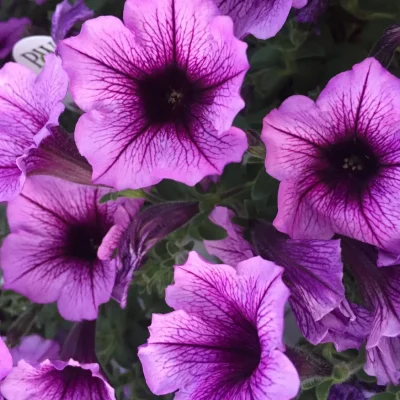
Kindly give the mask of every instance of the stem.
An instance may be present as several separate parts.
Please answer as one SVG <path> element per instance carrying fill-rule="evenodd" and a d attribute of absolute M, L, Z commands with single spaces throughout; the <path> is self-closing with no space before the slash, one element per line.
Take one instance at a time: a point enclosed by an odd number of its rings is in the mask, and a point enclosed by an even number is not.
<path fill-rule="evenodd" d="M 238 186 L 228 190 L 219 194 L 219 201 L 217 202 L 221 202 L 231 197 L 233 197 L 246 192 L 247 191 L 252 187 L 253 183 L 252 181 L 248 182 L 243 185 Z"/>

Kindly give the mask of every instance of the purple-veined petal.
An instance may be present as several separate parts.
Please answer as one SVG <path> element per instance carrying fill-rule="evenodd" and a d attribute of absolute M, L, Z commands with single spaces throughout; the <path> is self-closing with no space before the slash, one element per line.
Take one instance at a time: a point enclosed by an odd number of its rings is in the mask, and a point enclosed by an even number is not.
<path fill-rule="evenodd" d="M 22 360 L 17 365 L 8 376 L 2 384 L 0 389 L 3 396 L 11 399 L 28 400 L 32 399 L 51 400 L 84 400 L 89 398 L 93 400 L 115 400 L 115 392 L 100 373 L 98 364 L 79 364 L 78 362 L 71 360 L 67 362 L 55 361 L 51 362 L 47 360 L 35 366 L 29 364 Z"/>
<path fill-rule="evenodd" d="M 60 59 L 53 55 L 48 55 L 46 59 L 45 67 L 37 77 L 32 71 L 21 65 L 13 63 L 8 63 L 0 70 L 0 200 L 12 200 L 20 191 L 25 180 L 23 161 L 24 154 L 31 148 L 38 145 L 46 137 L 50 134 L 50 128 L 57 126 L 59 116 L 64 109 L 64 105 L 61 102 L 65 96 L 67 90 L 68 80 L 66 73 L 62 70 Z"/>
<path fill-rule="evenodd" d="M 193 186 L 207 175 L 220 174 L 227 162 L 239 162 L 247 145 L 243 132 L 231 127 L 233 119 L 244 104 L 239 92 L 248 64 L 245 54 L 246 45 L 234 37 L 232 23 L 228 17 L 218 16 L 217 8 L 207 1 L 162 0 L 158 1 L 128 0 L 125 5 L 124 17 L 125 25 L 114 17 L 102 17 L 85 22 L 79 36 L 62 41 L 59 46 L 64 65 L 71 79 L 71 92 L 76 102 L 87 114 L 81 117 L 76 130 L 76 140 L 79 149 L 93 167 L 93 181 L 120 189 L 146 187 L 168 177 Z M 76 68 L 77 60 L 83 68 Z"/>
<path fill-rule="evenodd" d="M 297 7 L 303 7 L 307 0 L 299 0 L 295 1 L 289 0 L 214 0 L 219 9 L 222 14 L 230 16 L 234 22 L 235 32 L 236 36 L 240 38 L 245 36 L 251 34 L 260 39 L 267 39 L 276 35 L 279 30 L 281 29 L 285 22 L 292 6 Z"/>
<path fill-rule="evenodd" d="M 234 216 L 234 212 L 224 207 L 219 206 L 214 209 L 210 215 L 211 221 L 227 230 L 227 237 L 222 240 L 205 240 L 204 243 L 207 251 L 211 254 L 216 256 L 225 263 L 229 265 L 235 266 L 240 262 L 248 259 L 254 256 L 253 250 L 248 242 L 243 238 L 243 229 L 239 226 L 231 222 L 231 220 Z"/>
<path fill-rule="evenodd" d="M 98 201 L 109 190 L 66 182 L 53 177 L 33 176 L 26 183 L 22 194 L 9 204 L 7 213 L 11 232 L 4 241 L 1 251 L 1 263 L 6 287 L 23 294 L 34 302 L 43 303 L 58 302 L 59 311 L 64 318 L 72 320 L 95 319 L 99 305 L 109 300 L 115 279 L 116 269 L 115 260 L 99 260 L 97 253 L 102 245 L 102 241 L 110 229 L 115 226 L 114 215 L 119 205 L 118 202 L 99 205 Z"/>
<path fill-rule="evenodd" d="M 389 73 L 374 59 L 368 58 L 349 71 L 339 74 L 330 81 L 315 103 L 302 96 L 294 96 L 286 100 L 279 109 L 273 111 L 265 117 L 262 138 L 267 148 L 266 170 L 273 176 L 282 181 L 278 196 L 278 215 L 273 223 L 277 228 L 295 238 L 329 238 L 335 232 L 394 251 L 399 245 L 400 218 L 398 176 L 400 172 L 400 147 L 398 138 L 400 118 L 400 100 L 397 94 L 400 89 L 400 80 Z"/>
<path fill-rule="evenodd" d="M 369 375 L 376 376 L 379 385 L 385 385 L 389 383 L 396 385 L 399 383 L 400 377 L 400 338 L 398 337 L 382 337 L 377 345 L 371 348 L 367 349 L 367 360 L 364 369 Z"/>
<path fill-rule="evenodd" d="M 257 257 L 241 262 L 236 269 L 226 265 L 212 265 L 201 259 L 196 253 L 191 252 L 187 264 L 175 267 L 175 284 L 167 288 L 166 302 L 178 311 L 165 315 L 153 315 L 153 320 L 150 330 L 151 334 L 147 344 L 138 349 L 147 382 L 152 391 L 157 394 L 169 393 L 178 389 L 177 399 L 216 399 L 226 398 L 238 400 L 243 398 L 266 399 L 289 399 L 296 395 L 299 383 L 297 373 L 288 358 L 281 353 L 282 346 L 283 312 L 288 293 L 281 280 L 281 269 L 272 263 Z"/>
<path fill-rule="evenodd" d="M 244 131 L 234 127 L 219 136 L 211 127 L 196 123 L 190 130 L 182 129 L 178 136 L 175 135 L 175 128 L 171 126 L 160 130 L 155 128 L 140 133 L 136 130 L 140 127 L 135 124 L 134 115 L 123 110 L 113 113 L 104 113 L 94 110 L 81 117 L 76 127 L 76 139 L 79 150 L 89 161 L 93 168 L 93 182 L 108 185 L 120 190 L 131 188 L 135 189 L 150 186 L 158 183 L 164 178 L 172 179 L 192 186 L 208 175 L 215 174 L 221 175 L 225 165 L 231 162 L 240 162 L 247 147 L 247 141 Z"/>
<path fill-rule="evenodd" d="M 26 151 L 24 155 L 18 158 L 17 165 L 25 176 L 38 175 L 49 175 L 73 182 L 87 185 L 91 184 L 91 179 L 92 171 L 91 167 L 83 157 L 79 153 L 73 138 L 63 131 L 61 127 L 50 128 L 51 134 L 43 139 L 38 146 L 33 145 Z"/>

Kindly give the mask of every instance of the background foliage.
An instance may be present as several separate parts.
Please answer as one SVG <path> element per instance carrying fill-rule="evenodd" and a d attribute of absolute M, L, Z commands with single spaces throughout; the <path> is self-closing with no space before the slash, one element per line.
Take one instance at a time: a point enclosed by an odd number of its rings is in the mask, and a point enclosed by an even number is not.
<path fill-rule="evenodd" d="M 136 273 L 129 295 L 128 307 L 123 311 L 114 301 L 102 307 L 98 322 L 97 355 L 117 392 L 118 398 L 144 399 L 148 400 L 158 397 L 151 394 L 146 386 L 137 356 L 137 347 L 145 342 L 152 313 L 163 313 L 169 311 L 163 299 L 165 287 L 172 281 L 172 264 L 185 262 L 186 253 L 194 247 L 199 248 L 201 240 L 223 238 L 224 230 L 216 229 L 206 216 L 215 204 L 226 205 L 237 210 L 238 222 L 245 224 L 249 219 L 259 217 L 272 220 L 276 214 L 277 182 L 266 174 L 263 164 L 265 150 L 258 139 L 263 117 L 285 99 L 294 94 L 301 94 L 316 98 L 329 79 L 367 57 L 372 48 L 386 27 L 400 20 L 400 2 L 396 0 L 331 0 L 328 9 L 315 24 L 299 24 L 292 13 L 279 35 L 265 42 L 248 36 L 248 56 L 251 68 L 246 78 L 242 93 L 247 105 L 236 119 L 235 124 L 248 131 L 250 147 L 242 165 L 232 164 L 227 167 L 221 180 L 216 184 L 211 182 L 207 194 L 199 185 L 193 188 L 171 181 L 164 181 L 153 189 L 154 202 L 190 199 L 199 199 L 201 213 L 188 224 L 162 241 L 149 252 L 147 263 Z M 351 351 L 338 354 L 330 344 L 314 347 L 301 340 L 297 350 L 291 350 L 303 379 L 303 391 L 299 397 L 303 400 L 326 399 L 331 385 L 336 382 L 359 380 L 375 389 L 374 379 L 361 372 L 365 354 Z M 0 292 L 0 332 L 16 343 L 22 335 L 28 332 L 36 332 L 46 337 L 63 340 L 71 324 L 62 320 L 54 305 L 37 306 L 13 292 Z M 0 12 L 0 21 L 13 17 L 29 16 L 33 23 L 28 35 L 49 34 L 51 26 L 51 16 L 59 0 L 48 0 L 42 7 L 29 0 L 3 0 Z M 121 18 L 124 0 L 86 0 L 87 4 L 98 15 L 113 15 Z M 78 116 L 67 110 L 62 117 L 62 124 L 72 133 Z M 398 388 L 389 386 L 384 393 L 375 394 L 374 399 L 399 399 Z M 400 53 L 396 53 L 390 67 L 391 72 L 400 77 Z M 0 214 L 0 232 L 1 238 L 8 232 L 4 205 Z M 351 278 L 346 276 L 345 283 L 349 292 L 355 292 Z M 157 398 L 171 399 L 172 395 Z"/>

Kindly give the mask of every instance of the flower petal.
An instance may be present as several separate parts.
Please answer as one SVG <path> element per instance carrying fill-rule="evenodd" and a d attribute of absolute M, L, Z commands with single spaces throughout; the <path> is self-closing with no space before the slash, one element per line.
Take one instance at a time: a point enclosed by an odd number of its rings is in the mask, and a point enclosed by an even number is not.
<path fill-rule="evenodd" d="M 1 387 L 1 392 L 4 397 L 22 400 L 38 399 L 45 400 L 83 400 L 89 398 L 93 400 L 115 400 L 114 390 L 99 373 L 99 366 L 96 364 L 80 364 L 72 360 L 68 362 L 51 362 L 47 360 L 38 365 L 33 366 L 21 360 L 2 384 Z"/>
<path fill-rule="evenodd" d="M 321 93 L 315 104 L 301 96 L 295 96 L 285 101 L 279 110 L 272 111 L 264 120 L 263 139 L 267 147 L 266 169 L 272 175 L 283 181 L 279 191 L 279 211 L 275 224 L 278 229 L 296 238 L 328 238 L 332 232 L 341 234 L 394 251 L 399 245 L 400 225 L 399 191 L 400 161 L 399 127 L 400 121 L 400 100 L 397 95 L 400 89 L 400 80 L 389 73 L 374 59 L 370 58 L 332 79 Z M 330 169 L 327 153 L 335 145 L 355 138 L 371 148 L 371 152 L 377 157 L 377 170 L 367 182 L 360 180 L 356 191 L 350 181 L 327 182 L 324 173 Z"/>
<path fill-rule="evenodd" d="M 113 218 L 117 204 L 97 205 L 98 201 L 109 190 L 75 184 L 49 177 L 35 176 L 27 181 L 22 194 L 8 205 L 8 217 L 11 233 L 4 241 L 1 251 L 1 260 L 6 287 L 22 293 L 33 301 L 43 303 L 58 301 L 59 311 L 64 318 L 74 320 L 96 318 L 99 305 L 108 301 L 114 284 L 116 271 L 115 261 L 101 261 L 96 256 L 96 250 L 90 246 L 101 245 L 101 241 L 114 223 Z"/>
<path fill-rule="evenodd" d="M 254 320 L 258 318 L 268 318 L 272 321 L 268 326 L 265 341 L 266 348 L 283 347 L 282 339 L 283 325 L 283 307 L 286 301 L 288 292 L 285 286 L 279 281 L 282 270 L 273 263 L 264 260 L 260 257 L 255 257 L 239 263 L 235 269 L 226 265 L 212 265 L 200 258 L 196 252 L 191 252 L 185 265 L 176 266 L 174 275 L 175 284 L 168 287 L 166 291 L 166 303 L 176 310 L 182 310 L 200 317 L 206 321 L 217 320 L 219 324 L 230 326 L 241 321 L 246 326 L 246 320 Z M 267 304 L 268 298 L 273 303 Z M 260 339 L 263 332 L 259 333 Z M 252 301 L 248 302 L 251 296 Z"/>
<path fill-rule="evenodd" d="M 281 270 L 273 264 L 256 257 L 238 264 L 236 273 L 234 269 L 226 265 L 211 265 L 202 260 L 196 253 L 191 252 L 187 264 L 175 267 L 175 284 L 167 288 L 166 299 L 168 304 L 179 310 L 166 315 L 153 315 L 153 320 L 150 330 L 151 334 L 147 344 L 138 350 L 148 385 L 155 394 L 164 394 L 180 389 L 177 395 L 179 399 L 210 399 L 215 400 L 223 398 L 236 399 L 253 398 L 258 400 L 279 398 L 287 400 L 296 395 L 299 387 L 299 380 L 296 370 L 289 360 L 278 350 L 282 348 L 283 312 L 288 293 L 280 278 Z M 257 340 L 261 348 L 257 350 Z M 290 385 L 286 382 L 290 376 Z"/>
<path fill-rule="evenodd" d="M 385 385 L 391 383 L 394 385 L 398 385 L 400 378 L 400 337 L 382 337 L 377 345 L 367 350 L 367 361 L 363 369 L 371 376 L 376 376 L 378 385 Z"/>
<path fill-rule="evenodd" d="M 44 68 L 37 78 L 34 73 L 25 67 L 14 63 L 7 63 L 0 72 L 0 200 L 10 200 L 16 196 L 22 188 L 25 178 L 18 165 L 18 159 L 32 146 L 39 143 L 42 139 L 50 134 L 48 128 L 58 125 L 58 118 L 64 108 L 61 102 L 67 92 L 68 78 L 62 69 L 60 60 L 55 55 L 48 55 L 46 59 L 46 63 Z"/>
<path fill-rule="evenodd" d="M 53 15 L 52 20 L 52 37 L 56 43 L 61 40 L 65 38 L 70 31 L 77 22 L 84 21 L 94 16 L 94 12 L 86 6 L 84 0 L 77 0 L 73 6 L 67 0 L 63 0 L 62 2 L 58 4 Z"/>
<path fill-rule="evenodd" d="M 130 225 L 121 240 L 118 255 L 119 261 L 117 274 L 112 294 L 114 299 L 120 302 L 122 309 L 126 306 L 128 291 L 133 275 L 134 271 L 138 269 L 144 261 L 147 252 L 161 240 L 168 235 L 185 224 L 199 212 L 198 202 L 173 202 L 153 205 L 146 208 L 141 212 L 135 215 Z"/>
<path fill-rule="evenodd" d="M 1 45 L 0 50 L 0 59 L 4 59 L 10 54 L 15 43 L 20 40 L 24 33 L 27 27 L 31 25 L 30 19 L 26 18 L 10 18 L 9 20 L 4 22 L 0 22 L 0 41 Z"/>
<path fill-rule="evenodd" d="M 254 256 L 253 250 L 248 242 L 243 238 L 243 229 L 239 226 L 231 222 L 231 220 L 234 216 L 234 212 L 225 207 L 215 207 L 210 216 L 211 221 L 227 230 L 227 237 L 222 240 L 204 240 L 204 244 L 208 252 L 213 255 L 218 257 L 223 262 L 229 265 L 235 266 L 240 262 L 248 259 Z"/>
<path fill-rule="evenodd" d="M 281 29 L 285 22 L 292 6 L 292 0 L 214 0 L 219 8 L 221 13 L 229 16 L 233 19 L 235 28 L 235 35 L 240 38 L 245 36 L 251 34 L 260 39 L 267 39 L 276 35 L 279 30 Z"/>
<path fill-rule="evenodd" d="M 12 368 L 12 358 L 10 352 L 2 339 L 0 337 L 0 381 L 4 378 L 11 372 Z"/>
<path fill-rule="evenodd" d="M 244 132 L 237 128 L 232 127 L 229 131 L 218 136 L 211 126 L 199 124 L 187 130 L 183 130 L 177 135 L 173 126 L 160 129 L 149 129 L 145 131 L 140 125 L 135 125 L 134 116 L 122 110 L 115 113 L 104 113 L 93 110 L 80 118 L 76 128 L 76 139 L 79 150 L 89 161 L 93 168 L 93 181 L 114 187 L 119 190 L 130 188 L 136 189 L 153 185 L 165 178 L 177 180 L 191 186 L 209 174 L 221 174 L 226 164 L 232 162 L 240 162 L 243 154 L 247 147 L 247 142 Z"/>

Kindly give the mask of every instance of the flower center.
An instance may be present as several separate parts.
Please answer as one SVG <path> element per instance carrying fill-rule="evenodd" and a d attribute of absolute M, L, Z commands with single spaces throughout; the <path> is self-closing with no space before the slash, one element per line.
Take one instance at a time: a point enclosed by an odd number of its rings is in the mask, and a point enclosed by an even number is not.
<path fill-rule="evenodd" d="M 364 139 L 355 137 L 351 139 L 343 140 L 327 147 L 324 151 L 323 157 L 327 162 L 328 165 L 324 173 L 325 180 L 333 182 L 338 181 L 350 181 L 356 185 L 368 183 L 377 173 L 379 169 L 379 160 L 373 149 Z"/>
<path fill-rule="evenodd" d="M 97 251 L 102 242 L 104 235 L 100 228 L 84 225 L 75 225 L 70 227 L 67 234 L 65 250 L 67 256 L 81 260 L 94 261 L 97 259 Z"/>
<path fill-rule="evenodd" d="M 150 124 L 159 124 L 174 123 L 186 125 L 192 117 L 193 105 L 200 101 L 201 97 L 201 88 L 199 84 L 192 82 L 185 71 L 179 67 L 171 64 L 162 70 L 146 76 L 138 83 L 138 94 L 141 98 L 145 116 Z"/>

